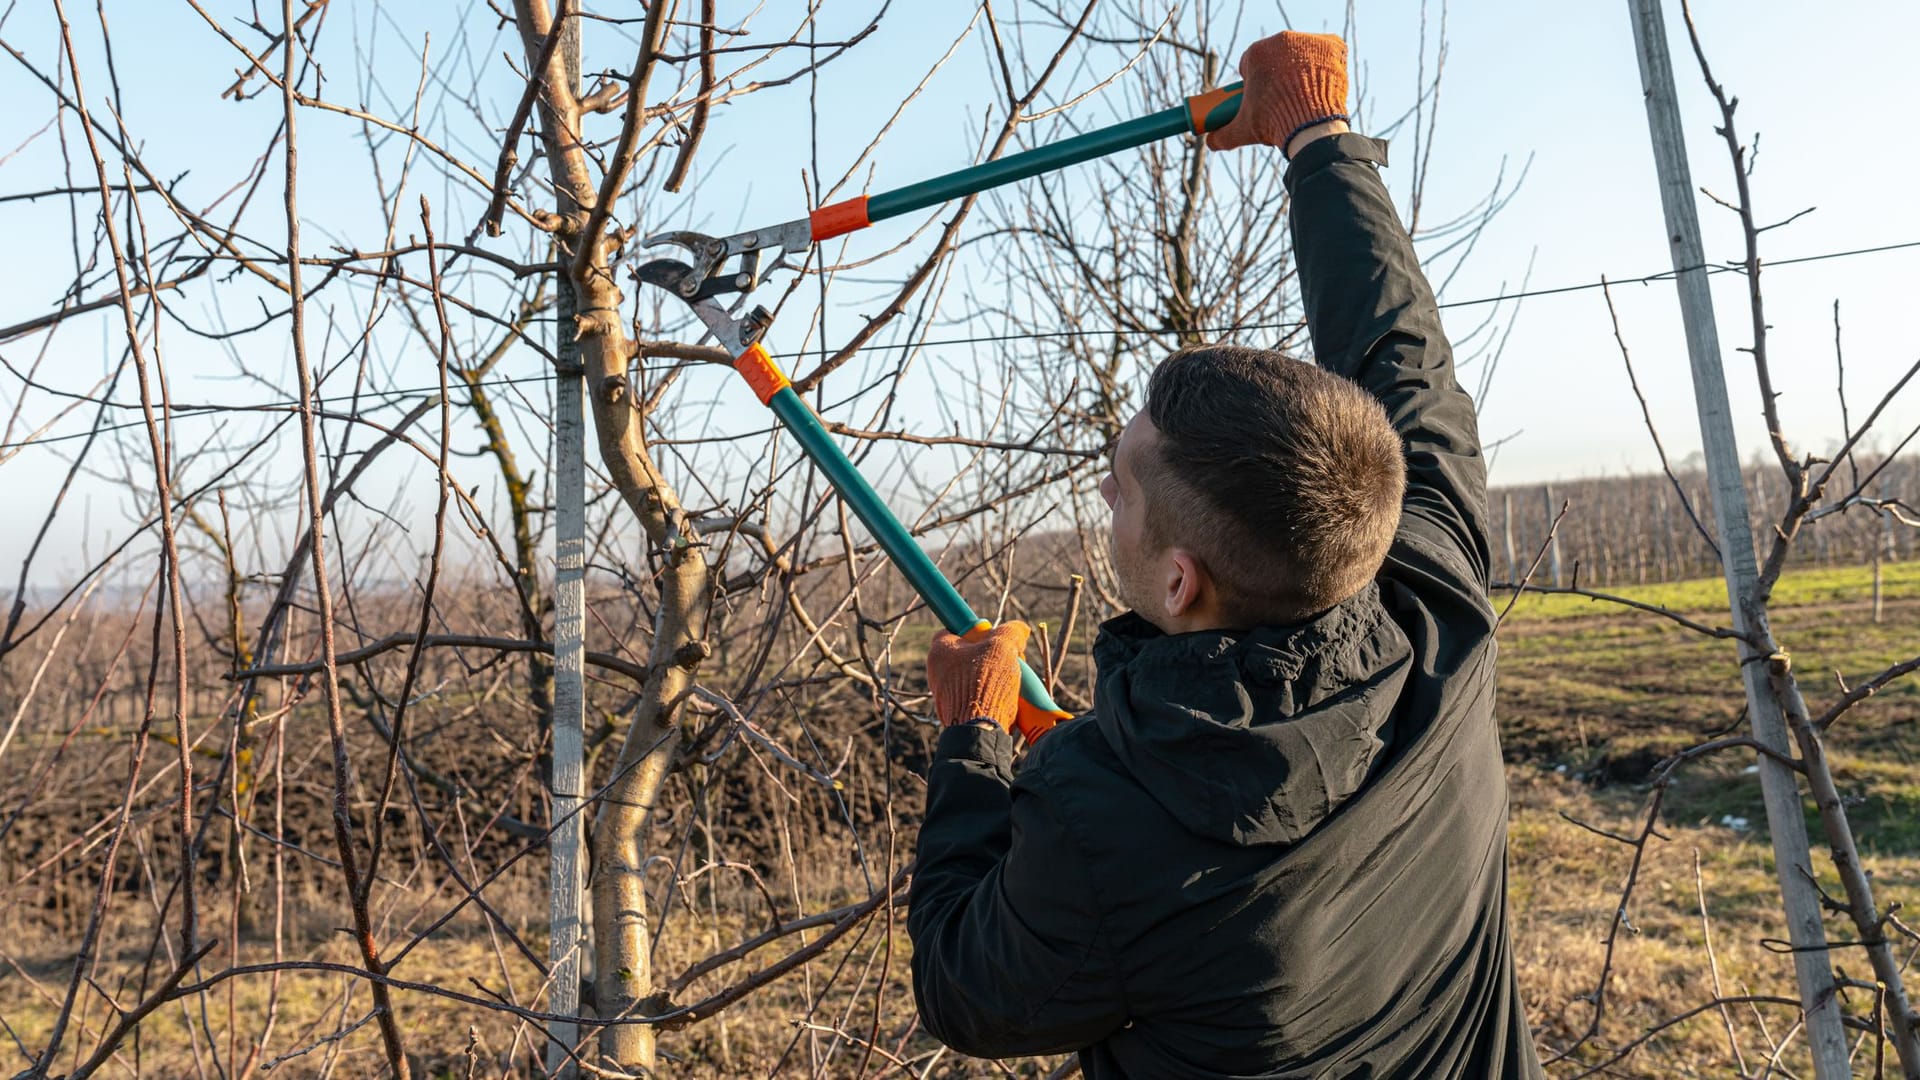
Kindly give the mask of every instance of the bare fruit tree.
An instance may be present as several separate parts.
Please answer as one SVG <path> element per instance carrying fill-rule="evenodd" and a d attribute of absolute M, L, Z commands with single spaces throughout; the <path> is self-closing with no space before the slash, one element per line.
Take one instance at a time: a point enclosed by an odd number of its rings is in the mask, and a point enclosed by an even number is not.
<path fill-rule="evenodd" d="M 1530 564 L 1500 589 L 1573 595 L 1624 605 L 1706 637 L 1736 644 L 1734 674 L 1766 695 L 1741 710 L 1736 727 L 1764 709 L 1785 725 L 1777 746 L 1757 723 L 1753 735 L 1725 732 L 1674 753 L 1655 767 L 1641 826 L 1625 833 L 1574 821 L 1595 834 L 1630 850 L 1622 893 L 1607 928 L 1597 982 L 1578 1000 L 1587 1006 L 1585 1023 L 1545 1060 L 1576 1077 L 1609 1073 L 1664 1032 L 1698 1015 L 1717 1013 L 1724 1022 L 1731 1058 L 1741 1076 L 1752 1075 L 1732 1009 L 1785 1004 L 1800 1013 L 1812 1047 L 1814 1074 L 1850 1075 L 1867 1039 L 1880 1076 L 1890 1052 L 1904 1077 L 1920 1077 L 1919 1023 L 1903 981 L 1920 939 L 1898 916 L 1901 903 L 1876 894 L 1828 753 L 1835 726 L 1879 691 L 1920 670 L 1920 655 L 1908 656 L 1852 682 L 1836 671 L 1837 692 L 1817 710 L 1809 704 L 1786 637 L 1774 629 L 1774 594 L 1802 541 L 1819 529 L 1834 529 L 1850 516 L 1871 518 L 1876 526 L 1920 527 L 1913 504 L 1877 488 L 1919 432 L 1908 432 L 1887 452 L 1867 456 L 1858 452 L 1887 409 L 1920 372 L 1918 360 L 1887 387 L 1857 424 L 1850 417 L 1837 300 L 1835 307 L 1835 353 L 1844 429 L 1830 457 L 1796 449 L 1780 421 L 1768 343 L 1760 237 L 1802 215 L 1763 225 L 1751 188 L 1753 157 L 1735 121 L 1737 101 L 1715 79 L 1690 8 L 1682 3 L 1693 59 L 1719 111 L 1715 133 L 1726 149 L 1734 186 L 1730 198 L 1703 187 L 1702 194 L 1738 219 L 1743 251 L 1732 264 L 1745 280 L 1750 343 L 1740 349 L 1752 359 L 1773 470 L 1729 469 L 1710 483 L 1733 485 L 1723 504 L 1745 499 L 1750 484 L 1768 537 L 1749 590 L 1732 589 L 1733 625 L 1704 622 L 1687 614 L 1578 584 L 1531 581 L 1570 515 L 1563 502 Z M 1810 801 L 1825 842 L 1823 862 L 1800 853 L 1779 856 L 1778 868 L 1792 940 L 1764 943 L 1802 968 L 1797 994 L 1724 993 L 1708 929 L 1705 944 L 1715 990 L 1710 999 L 1633 1037 L 1606 1037 L 1617 947 L 1632 928 L 1634 893 L 1651 846 L 1660 842 L 1663 806 L 1684 769 L 1727 753 L 1753 755 L 1756 769 L 1779 766 L 1789 779 L 1784 818 L 1773 817 L 1774 829 L 1799 830 L 1804 801 Z M 1648 412 L 1647 427 L 1665 469 L 1661 498 L 1670 493 L 1686 514 L 1668 527 L 1687 521 L 1716 560 L 1732 558 L 1708 531 L 1714 487 L 1694 488 L 1670 463 Z M 1794 889 L 1810 890 L 1813 944 L 1802 944 Z M 1792 1034 L 1776 1037 L 1761 1023 L 1767 1071 L 1779 1061 Z M 1870 980 L 1846 974 L 1842 950 L 1861 949 L 1871 970 Z M 1740 551 L 1752 552 L 1744 515 L 1731 510 Z M 1630 382 L 1634 379 L 1631 353 L 1615 318 L 1615 335 Z M 1815 1031 L 1812 1016 L 1831 1010 L 1831 1032 Z M 1665 45 L 1641 42 L 1645 55 L 1662 55 Z M 1843 925 L 1827 930 L 1822 915 Z"/>
<path fill-rule="evenodd" d="M 850 637 L 894 629 L 913 608 L 902 588 L 823 507 L 810 470 L 755 470 L 775 444 L 751 427 L 702 440 L 715 412 L 697 368 L 730 359 L 622 284 L 640 236 L 685 211 L 667 197 L 701 175 L 705 133 L 754 96 L 802 97 L 823 69 L 870 46 L 889 4 L 839 4 L 722 24 L 715 4 L 649 4 L 642 15 L 526 0 L 506 12 L 361 10 L 292 0 L 236 17 L 194 4 L 140 22 L 234 66 L 214 95 L 243 117 L 223 134 L 259 133 L 237 173 L 210 184 L 181 181 L 192 147 L 146 136 L 121 79 L 126 29 L 97 14 L 1 28 L 56 47 L 6 49 L 51 118 L 20 147 L 41 171 L 7 201 L 65 208 L 72 275 L 43 311 L 7 321 L 7 459 L 65 468 L 21 565 L 0 642 L 7 710 L 9 895 L 49 897 L 56 933 L 78 932 L 27 1071 L 89 1075 L 118 1058 L 155 1014 L 228 995 L 222 1021 L 188 1026 L 182 1052 L 243 1075 L 374 1032 L 395 1076 L 447 1055 L 409 1039 L 408 999 L 511 1019 L 500 1058 L 542 1050 L 545 965 L 517 910 L 550 828 L 544 770 L 553 674 L 546 559 L 551 327 L 562 283 L 577 314 L 566 326 L 591 386 L 598 457 L 595 533 L 592 772 L 594 951 L 589 999 L 597 1049 L 563 1048 L 603 1074 L 652 1070 L 655 1030 L 708 1018 L 819 958 L 845 965 L 848 934 L 891 919 L 905 867 L 889 840 L 883 868 L 865 850 L 894 798 L 892 755 L 923 741 L 920 696 Z M 892 302 L 800 382 L 816 387 L 905 311 L 953 252 L 965 207 L 898 277 Z M 491 938 L 500 987 L 406 976 L 462 925 Z M 346 977 L 337 1021 L 309 1017 L 274 1051 L 282 986 L 309 974 Z M 105 480 L 125 496 L 106 551 L 61 551 L 76 495 Z M 809 726 L 824 707 L 903 725 L 897 746 L 862 747 Z M 695 904 L 742 927 L 741 941 L 663 946 L 667 920 Z M 122 346 L 101 377 L 74 384 L 60 353 L 95 323 Z M 298 923 L 306 903 L 342 912 L 353 956 L 317 958 Z M 111 992 L 102 981 L 143 935 L 164 970 Z M 179 387 L 221 363 L 246 394 L 201 404 Z M 1023 100 L 1030 107 L 1077 40 L 1056 34 Z M 575 90 L 561 29 L 577 32 L 594 81 Z M 876 1020 L 901 1008 L 897 966 L 873 984 Z M 999 154 L 1028 115 L 994 117 L 981 153 Z M 985 7 L 960 24 L 1009 60 Z M 890 126 L 882 117 L 845 164 L 847 184 Z M 224 935 L 209 925 L 202 878 L 220 890 Z M 266 1002 L 237 1001 L 234 983 L 263 980 Z M 138 386 L 138 424 L 119 422 L 127 386 Z M 354 184 L 372 189 L 372 213 L 339 197 Z M 894 433 L 835 423 L 849 439 L 891 440 Z M 989 509 L 946 504 L 926 527 Z M 849 839 L 860 874 L 828 871 Z M 741 962 L 784 944 L 789 952 L 742 975 Z M 929 52 L 922 84 L 953 56 Z"/>
<path fill-rule="evenodd" d="M 393 1075 L 538 1061 L 552 1026 L 539 880 L 552 821 L 546 741 L 554 684 L 550 567 L 552 347 L 562 293 L 593 403 L 597 455 L 590 525 L 588 791 L 594 904 L 585 1043 L 560 1049 L 602 1076 L 652 1071 L 658 1030 L 684 1030 L 677 1053 L 728 1074 L 739 1059 L 938 1063 L 947 1052 L 916 1032 L 895 920 L 930 729 L 913 659 L 926 637 L 918 603 L 791 449 L 730 407 L 727 358 L 661 297 L 627 285 L 642 236 L 688 218 L 691 204 L 762 99 L 791 100 L 817 125 L 822 72 L 868 52 L 899 16 L 882 0 L 735 17 L 710 2 L 635 8 L 526 0 L 501 9 L 284 1 L 231 13 L 208 6 L 0 14 L 13 100 L 41 103 L 41 117 L 17 132 L 1 211 L 22 214 L 62 265 L 0 320 L 9 409 L 0 457 L 38 506 L 0 631 L 0 825 L 10 958 L 27 999 L 5 1009 L 28 1074 L 86 1076 L 145 1055 L 158 1070 L 247 1076 L 292 1061 L 375 1053 Z M 929 216 L 889 250 L 824 252 L 773 302 L 787 314 L 795 380 L 936 548 L 964 523 L 1038 512 L 1095 454 L 1055 445 L 1053 413 L 988 397 L 930 435 L 902 423 L 924 339 L 960 298 L 950 269 L 971 221 L 968 199 Z M 978 160 L 1019 148 L 1072 101 L 1124 80 L 1149 41 L 1099 71 L 1084 31 L 1096 11 L 979 5 L 962 16 L 849 142 L 845 130 L 786 205 L 816 205 L 861 189 L 887 136 L 964 46 L 1005 77 L 967 137 Z M 997 611 L 994 551 L 960 543 L 941 556 L 949 574 Z M 858 330 L 829 342 L 826 319 L 857 269 Z M 802 1025 L 728 1019 L 767 994 Z M 560 43 L 577 30 L 586 83 L 576 88 Z"/>
<path fill-rule="evenodd" d="M 1175 103 L 1214 84 L 1255 31 L 1220 3 L 1173 15 L 1137 3 L 981 3 L 937 12 L 876 0 L 747 7 L 559 1 L 78 6 L 58 0 L 46 11 L 0 11 L 9 116 L 0 155 L 0 209 L 36 256 L 0 317 L 0 455 L 24 540 L 0 624 L 0 1013 L 25 1075 L 261 1075 L 265 1071 L 520 1076 L 555 1050 L 582 1075 L 978 1074 L 917 1027 L 899 917 L 933 735 L 919 666 L 933 620 L 813 468 L 770 424 L 677 301 L 631 281 L 651 233 L 713 221 L 775 222 L 870 188 L 892 146 L 913 146 L 913 180 Z M 771 345 L 798 388 L 981 613 L 1049 623 L 1041 667 L 1067 703 L 1087 704 L 1091 626 L 1116 605 L 1092 483 L 1152 361 L 1201 336 L 1302 346 L 1278 161 L 1215 158 L 1184 138 L 927 213 L 869 241 L 817 245 L 802 272 L 761 289 L 778 322 Z M 557 793 L 549 773 L 554 689 L 555 376 L 564 337 L 582 366 L 594 416 L 586 542 L 586 783 Z M 1410 225 L 1442 280 L 1514 187 L 1497 169 L 1478 204 L 1438 215 L 1423 200 L 1445 54 L 1443 9 L 1420 45 L 1421 89 L 1403 113 L 1368 98 L 1367 126 L 1411 150 Z M 578 794 L 591 821 L 591 925 L 581 1017 L 553 1011 L 544 874 L 557 797 Z M 1503 309 L 1458 335 L 1493 377 Z M 863 62 L 865 112 L 834 116 L 831 79 Z M 771 165 L 763 146 L 804 126 L 809 154 Z"/>

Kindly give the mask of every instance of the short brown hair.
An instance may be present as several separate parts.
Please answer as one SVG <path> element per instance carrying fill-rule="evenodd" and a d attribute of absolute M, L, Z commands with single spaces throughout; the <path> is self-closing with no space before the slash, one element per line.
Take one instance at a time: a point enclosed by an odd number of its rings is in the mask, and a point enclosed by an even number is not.
<path fill-rule="evenodd" d="M 1159 435 L 1158 449 L 1135 467 L 1146 493 L 1146 538 L 1160 550 L 1176 544 L 1194 553 L 1207 566 L 1227 616 L 1246 627 L 1302 619 L 1352 597 L 1377 574 L 1398 526 L 1405 483 L 1404 447 L 1378 400 L 1345 378 L 1272 350 L 1217 344 L 1184 348 L 1165 359 L 1150 377 L 1147 412 Z"/>

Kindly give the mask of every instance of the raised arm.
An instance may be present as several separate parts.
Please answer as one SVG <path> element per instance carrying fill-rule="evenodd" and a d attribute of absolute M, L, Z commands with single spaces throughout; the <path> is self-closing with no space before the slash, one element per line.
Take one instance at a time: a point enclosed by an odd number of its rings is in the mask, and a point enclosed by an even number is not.
<path fill-rule="evenodd" d="M 1301 148 L 1288 173 L 1295 258 L 1317 362 L 1357 382 L 1379 398 L 1406 444 L 1408 485 L 1402 531 L 1417 530 L 1462 552 L 1478 584 L 1487 583 L 1486 476 L 1472 401 L 1456 382 L 1452 354 L 1429 286 L 1377 170 L 1386 162 L 1386 144 L 1349 132 L 1321 138 Z"/>
<path fill-rule="evenodd" d="M 1360 384 L 1381 400 L 1406 445 L 1408 486 L 1401 536 L 1418 535 L 1464 563 L 1460 569 L 1480 588 L 1487 584 L 1486 477 L 1472 402 L 1455 380 L 1452 355 L 1431 289 L 1377 170 L 1387 162 L 1386 143 L 1346 131 L 1346 45 L 1336 36 L 1286 32 L 1253 44 L 1240 62 L 1246 88 L 1240 116 L 1208 138 L 1217 150 L 1252 144 L 1284 149 L 1293 159 L 1285 181 L 1291 196 L 1293 248 L 1317 363 Z"/>

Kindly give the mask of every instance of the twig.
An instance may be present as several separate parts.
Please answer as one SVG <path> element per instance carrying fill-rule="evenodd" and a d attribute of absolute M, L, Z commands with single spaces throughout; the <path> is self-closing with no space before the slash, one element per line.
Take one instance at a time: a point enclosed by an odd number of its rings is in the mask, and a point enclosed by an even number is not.
<path fill-rule="evenodd" d="M 1596 601 L 1616 604 L 1665 618 L 1697 633 L 1716 638 L 1738 640 L 1742 635 L 1729 628 L 1712 626 L 1699 622 L 1669 608 L 1599 591 L 1576 586 L 1559 587 L 1530 584 L 1524 579 L 1519 583 L 1497 582 L 1489 585 L 1490 590 L 1511 590 L 1515 593 L 1508 605 L 1509 610 L 1522 591 L 1543 595 L 1563 595 L 1580 596 Z M 1535 567 L 1539 560 L 1536 556 Z"/>
<path fill-rule="evenodd" d="M 1707 954 L 1714 996 L 1717 1000 L 1724 995 L 1712 935 L 1711 921 L 1708 914 L 1704 890 L 1704 882 L 1699 850 L 1696 846 L 1693 851 L 1697 902 L 1702 927 L 1704 947 Z M 1747 1075 L 1747 1068 L 1742 1048 L 1728 1007 L 1723 1002 L 1720 1011 L 1729 1042 L 1730 1051 L 1734 1057 L 1739 1073 L 1743 1077 Z"/>
<path fill-rule="evenodd" d="M 419 643 L 421 648 L 474 648 L 510 652 L 534 652 L 553 655 L 554 646 L 551 641 L 532 641 L 483 635 L 447 633 L 429 634 L 423 639 L 410 632 L 396 632 L 354 649 L 336 654 L 336 663 L 342 665 L 356 664 L 385 652 Z M 325 660 L 260 665 L 226 675 L 227 679 L 238 680 L 316 673 L 325 670 Z M 588 663 L 622 674 L 638 682 L 644 682 L 648 674 L 648 667 L 608 653 L 590 651 L 585 654 Z"/>
<path fill-rule="evenodd" d="M 1798 1010 L 1802 1005 L 1797 998 L 1774 995 L 1744 994 L 1717 998 L 1663 1020 L 1632 1040 L 1615 1048 L 1611 1055 L 1571 1076 L 1568 1080 L 1580 1080 L 1606 1072 L 1663 1032 L 1702 1013 L 1728 1005 L 1748 1004 L 1753 1005 L 1775 1005 Z M 1861 1027 L 1863 1022 L 1850 1017 L 1844 1021 L 1848 1026 Z M 1555 1055 L 1554 1060 L 1564 1060 L 1565 1054 Z"/>
<path fill-rule="evenodd" d="M 1852 441 L 1852 432 L 1845 383 L 1845 372 L 1840 309 L 1840 300 L 1836 297 L 1832 305 L 1836 370 L 1836 394 L 1841 416 L 1843 441 L 1850 445 Z M 1858 485 L 1859 475 L 1858 463 L 1850 449 L 1844 456 L 1849 464 L 1853 481 Z"/>
<path fill-rule="evenodd" d="M 666 993 L 677 994 L 699 978 L 719 968 L 738 961 L 760 948 L 782 938 L 821 926 L 836 925 L 858 915 L 873 902 L 873 898 L 806 917 L 787 921 L 730 948 L 714 954 L 690 966 L 666 984 Z M 891 889 L 895 906 L 905 904 L 908 896 L 898 889 L 911 875 L 914 864 L 910 862 L 896 871 Z"/>
<path fill-rule="evenodd" d="M 1712 552 L 1716 563 L 1722 560 L 1719 546 L 1698 515 L 1685 489 L 1672 469 L 1645 396 L 1638 383 L 1630 357 L 1630 353 L 1623 335 L 1607 278 L 1602 274 L 1601 284 L 1615 339 L 1632 389 L 1640 406 L 1646 428 L 1653 443 L 1663 472 L 1677 494 L 1689 520 Z"/>
<path fill-rule="evenodd" d="M 1650 838 L 1662 838 L 1656 828 L 1664 798 L 1682 765 L 1720 751 L 1736 748 L 1750 748 L 1762 753 L 1769 753 L 1765 747 L 1749 736 L 1729 736 L 1701 743 L 1672 755 L 1657 767 L 1641 826 L 1637 835 L 1631 837 L 1585 823 L 1562 812 L 1561 816 L 1570 822 L 1607 839 L 1631 847 L 1633 852 L 1605 939 L 1601 968 L 1593 990 L 1579 998 L 1593 1005 L 1587 1026 L 1578 1037 L 1543 1062 L 1547 1066 L 1571 1058 L 1575 1052 L 1599 1035 L 1605 1013 L 1606 999 L 1619 933 L 1623 926 L 1638 933 L 1628 920 L 1627 909 L 1635 889 Z M 1645 1038 L 1628 1045 L 1629 1050 Z M 1685 1015 L 1691 1016 L 1702 1010 L 1694 1010 Z M 1590 1075 L 1595 1069 L 1579 1075 Z"/>
<path fill-rule="evenodd" d="M 1916 656 L 1890 666 L 1871 678 L 1846 690 L 1841 699 L 1816 718 L 1812 725 L 1815 730 L 1824 732 L 1847 711 L 1860 702 L 1873 695 L 1886 685 L 1907 674 L 1920 670 L 1920 656 Z"/>
<path fill-rule="evenodd" d="M 449 374 L 449 352 L 452 330 L 447 319 L 439 264 L 434 255 L 434 233 L 429 202 L 423 194 L 420 198 L 421 223 L 427 239 L 426 255 L 434 309 L 439 331 L 436 354 L 439 388 L 440 434 L 436 464 L 437 498 L 427 578 L 422 590 L 415 640 L 426 638 L 432 622 L 445 545 L 450 483 L 448 469 L 451 435 L 451 412 Z M 394 709 L 384 781 L 371 826 L 367 872 L 363 879 L 361 903 L 366 901 L 383 852 L 386 818 L 399 777 L 400 759 L 407 736 L 406 721 L 425 650 L 411 649 Z"/>
<path fill-rule="evenodd" d="M 818 938 L 739 982 L 691 1005 L 678 1007 L 650 1019 L 667 1030 L 676 1029 L 711 1016 L 763 986 L 811 960 L 885 904 L 905 899 L 894 887 L 881 891 L 849 910 L 843 918 Z M 913 863 L 908 863 L 896 877 L 896 881 L 910 874 Z"/>
<path fill-rule="evenodd" d="M 1047 689 L 1051 694 L 1063 668 L 1074 632 L 1086 578 L 1079 574 L 1072 574 L 1069 579 L 1068 595 L 1061 633 L 1055 647 L 1055 651 L 1049 662 L 1050 674 L 1047 681 Z"/>
<path fill-rule="evenodd" d="M 629 79 L 627 95 L 628 107 L 614 150 L 585 223 L 576 234 L 571 273 L 577 283 L 594 273 L 605 273 L 601 234 L 605 227 L 613 205 L 633 165 L 637 146 L 639 129 L 645 115 L 644 102 L 646 89 L 665 27 L 667 4 L 655 3 L 648 6 L 639 52 Z"/>
<path fill-rule="evenodd" d="M 353 1023 L 330 1034 L 313 1043 L 281 1055 L 262 1063 L 259 1068 L 261 1072 L 268 1072 L 289 1061 L 294 1060 L 324 1046 L 339 1042 L 377 1018 L 380 1012 L 376 1008 Z"/>
<path fill-rule="evenodd" d="M 737 730 L 743 733 L 774 756 L 778 760 L 801 773 L 814 783 L 831 790 L 842 790 L 845 785 L 837 779 L 812 768 L 781 747 L 773 738 L 747 718 L 733 702 L 725 696 L 697 683 L 691 690 L 692 695 L 718 708 L 732 723 Z"/>
<path fill-rule="evenodd" d="M 714 42 L 715 0 L 702 0 L 702 15 L 699 50 L 700 84 L 689 122 L 688 133 L 684 138 L 663 186 L 666 192 L 678 192 L 683 184 L 706 129 L 715 83 L 715 61 Z"/>
<path fill-rule="evenodd" d="M 538 57 L 529 72 L 526 86 L 507 127 L 493 177 L 489 202 L 482 218 L 482 225 L 489 236 L 499 236 L 502 232 L 502 218 L 507 198 L 511 171 L 518 160 L 517 145 L 531 112 L 535 99 L 547 92 L 549 67 L 553 56 L 566 30 L 566 20 L 572 16 L 574 0 L 558 0 L 551 25 Z"/>
<path fill-rule="evenodd" d="M 354 921 L 354 934 L 366 972 L 376 977 L 384 974 L 361 881 L 353 837 L 350 798 L 352 773 L 341 710 L 332 593 L 328 576 L 314 403 L 316 385 L 307 350 L 298 199 L 298 163 L 296 69 L 294 0 L 282 0 L 283 23 L 288 43 L 283 52 L 284 68 L 281 80 L 284 130 L 284 196 L 287 262 L 291 292 L 291 335 L 299 392 L 299 413 L 311 565 L 322 648 L 324 695 L 332 753 L 333 782 L 333 831 Z M 370 990 L 378 1015 L 384 1050 L 396 1080 L 410 1080 L 410 1068 L 386 985 L 375 981 Z"/>

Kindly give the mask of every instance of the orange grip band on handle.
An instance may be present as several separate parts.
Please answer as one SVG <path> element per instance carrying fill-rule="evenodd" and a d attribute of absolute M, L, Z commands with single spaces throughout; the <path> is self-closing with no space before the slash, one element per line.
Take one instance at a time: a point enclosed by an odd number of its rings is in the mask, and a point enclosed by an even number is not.
<path fill-rule="evenodd" d="M 1212 110 L 1231 97 L 1241 92 L 1239 87 L 1235 85 L 1234 89 L 1216 88 L 1188 98 L 1187 103 L 1190 128 L 1195 134 L 1204 134 L 1208 131 L 1206 119 Z"/>
<path fill-rule="evenodd" d="M 868 227 L 871 223 L 868 214 L 868 196 L 862 196 L 821 207 L 810 213 L 811 239 L 818 242 Z"/>
<path fill-rule="evenodd" d="M 769 404 L 773 396 L 790 385 L 788 378 L 775 364 L 770 355 L 761 343 L 755 342 L 735 360 L 734 367 L 745 380 L 763 405 Z"/>
<path fill-rule="evenodd" d="M 1035 742 L 1049 731 L 1058 723 L 1064 720 L 1072 719 L 1072 714 L 1064 711 L 1057 712 L 1041 709 L 1022 698 L 1018 703 L 1016 717 L 1015 728 L 1030 744 Z"/>

